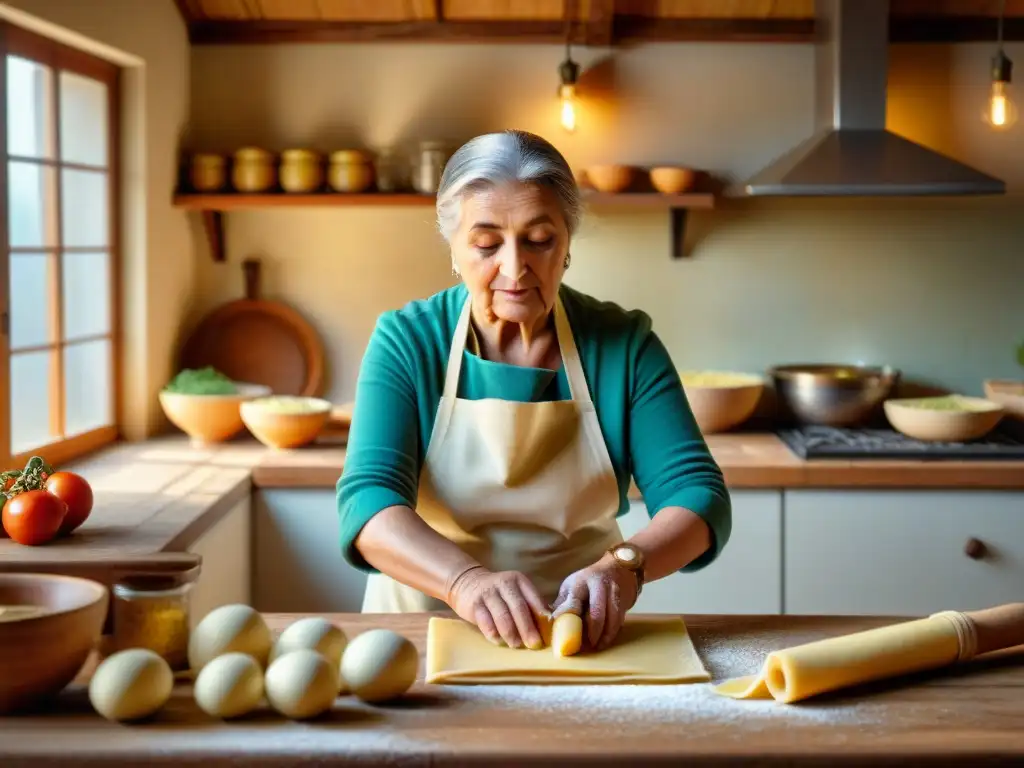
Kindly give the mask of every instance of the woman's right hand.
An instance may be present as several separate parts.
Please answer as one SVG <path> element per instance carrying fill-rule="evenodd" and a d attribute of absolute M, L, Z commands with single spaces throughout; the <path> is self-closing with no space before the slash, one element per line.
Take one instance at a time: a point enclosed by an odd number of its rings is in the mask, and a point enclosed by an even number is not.
<path fill-rule="evenodd" d="M 488 640 L 496 644 L 504 643 L 512 648 L 526 647 L 533 649 L 543 648 L 543 642 L 536 617 L 549 615 L 548 607 L 528 577 L 517 571 L 491 572 L 479 565 L 465 571 L 456 578 L 449 592 L 448 605 L 463 619 L 477 626 Z"/>

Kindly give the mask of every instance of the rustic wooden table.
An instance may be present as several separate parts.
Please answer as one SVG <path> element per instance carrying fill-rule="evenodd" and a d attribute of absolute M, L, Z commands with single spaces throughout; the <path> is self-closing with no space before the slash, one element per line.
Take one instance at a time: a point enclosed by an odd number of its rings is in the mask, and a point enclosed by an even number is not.
<path fill-rule="evenodd" d="M 403 703 L 368 707 L 348 697 L 340 698 L 331 713 L 313 722 L 292 723 L 265 709 L 242 722 L 222 723 L 209 718 L 194 705 L 189 684 L 179 684 L 170 703 L 150 723 L 127 725 L 108 723 L 92 712 L 85 691 L 88 667 L 46 713 L 0 718 L 0 767 L 65 765 L 70 768 L 160 765 L 247 766 L 411 766 L 780 765 L 1024 765 L 1024 646 L 975 660 L 965 667 L 873 685 L 790 706 L 763 701 L 736 701 L 715 695 L 705 686 L 440 687 L 418 684 Z M 769 650 L 889 623 L 894 619 L 687 616 L 693 639 L 715 680 L 756 671 Z M 370 627 L 388 627 L 404 634 L 424 650 L 426 615 L 384 616 L 337 615 L 330 617 L 352 636 Z M 298 616 L 269 614 L 268 620 L 278 631 Z"/>

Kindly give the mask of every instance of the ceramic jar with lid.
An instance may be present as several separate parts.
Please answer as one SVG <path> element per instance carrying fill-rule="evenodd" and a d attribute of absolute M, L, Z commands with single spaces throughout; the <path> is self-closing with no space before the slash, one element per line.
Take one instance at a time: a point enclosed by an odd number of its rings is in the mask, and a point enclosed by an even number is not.
<path fill-rule="evenodd" d="M 372 184 L 374 177 L 374 171 L 372 161 L 369 155 L 359 150 L 339 150 L 331 154 L 328 172 L 328 182 L 331 189 L 338 192 L 357 193 L 366 191 Z"/>
<path fill-rule="evenodd" d="M 227 165 L 226 159 L 223 155 L 203 153 L 197 153 L 192 156 L 189 169 L 189 182 L 193 190 L 197 192 L 214 192 L 221 191 L 227 183 L 227 175 L 226 171 Z"/>
<path fill-rule="evenodd" d="M 436 194 L 442 175 L 450 154 L 446 143 L 437 141 L 424 141 L 419 144 L 419 149 L 412 172 L 412 183 L 417 192 L 424 194 Z"/>
<path fill-rule="evenodd" d="M 265 192 L 271 189 L 276 183 L 276 174 L 273 154 L 260 148 L 249 147 L 240 149 L 235 152 L 232 171 L 232 183 L 235 189 L 240 192 L 253 193 Z"/>
<path fill-rule="evenodd" d="M 113 585 L 112 614 L 113 635 L 105 646 L 109 653 L 132 648 L 144 648 L 154 651 L 164 658 L 175 672 L 188 669 L 188 648 L 191 624 L 191 593 L 198 575 L 198 569 L 181 573 L 125 575 Z"/>
<path fill-rule="evenodd" d="M 320 155 L 314 151 L 305 149 L 290 149 L 282 152 L 279 170 L 279 182 L 281 187 L 285 192 L 294 193 L 310 193 L 318 191 L 322 185 L 324 176 Z"/>

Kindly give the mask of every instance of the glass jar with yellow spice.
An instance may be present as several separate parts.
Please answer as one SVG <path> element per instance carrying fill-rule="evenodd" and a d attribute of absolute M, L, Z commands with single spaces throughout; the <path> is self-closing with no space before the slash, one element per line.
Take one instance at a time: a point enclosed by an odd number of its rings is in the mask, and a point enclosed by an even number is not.
<path fill-rule="evenodd" d="M 279 173 L 279 182 L 281 187 L 285 192 L 296 193 L 310 193 L 318 191 L 322 185 L 324 176 L 320 156 L 317 152 L 306 149 L 290 149 L 282 152 Z"/>
<path fill-rule="evenodd" d="M 169 574 L 141 574 L 122 577 L 113 587 L 112 613 L 113 633 L 109 647 L 112 652 L 132 648 L 144 648 L 152 650 L 164 658 L 175 672 L 188 669 L 188 647 L 190 632 L 190 599 L 198 568 L 188 572 Z"/>
<path fill-rule="evenodd" d="M 339 150 L 331 154 L 328 175 L 329 186 L 335 191 L 340 192 L 356 193 L 366 191 L 371 186 L 374 176 L 372 161 L 368 154 L 357 150 Z"/>
<path fill-rule="evenodd" d="M 276 183 L 276 175 L 273 154 L 260 148 L 248 147 L 237 150 L 234 154 L 232 174 L 232 183 L 235 189 L 240 192 L 253 193 L 265 192 L 271 189 Z"/>
<path fill-rule="evenodd" d="M 189 181 L 193 190 L 197 192 L 214 192 L 221 191 L 227 183 L 226 164 L 226 159 L 223 155 L 204 153 L 197 153 L 192 156 L 189 171 Z"/>

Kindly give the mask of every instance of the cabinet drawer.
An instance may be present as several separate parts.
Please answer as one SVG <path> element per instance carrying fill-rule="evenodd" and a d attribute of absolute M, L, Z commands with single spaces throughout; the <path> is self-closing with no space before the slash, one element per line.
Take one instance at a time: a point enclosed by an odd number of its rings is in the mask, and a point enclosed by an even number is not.
<path fill-rule="evenodd" d="M 966 610 L 1020 600 L 1024 592 L 1024 494 L 1017 492 L 975 491 L 831 491 L 797 490 L 784 495 L 785 609 L 786 614 L 843 614 L 920 615 L 947 609 Z M 967 543 L 979 542 L 984 550 L 978 558 L 977 547 Z M 964 552 L 969 547 L 976 558 Z"/>
<path fill-rule="evenodd" d="M 634 611 L 652 613 L 781 614 L 782 589 L 781 536 L 781 493 L 772 491 L 732 491 L 733 523 L 731 538 L 717 560 L 700 571 L 674 574 L 645 586 Z M 649 516 L 644 504 L 635 501 L 629 514 L 618 519 L 624 538 L 629 538 L 649 523 Z"/>

